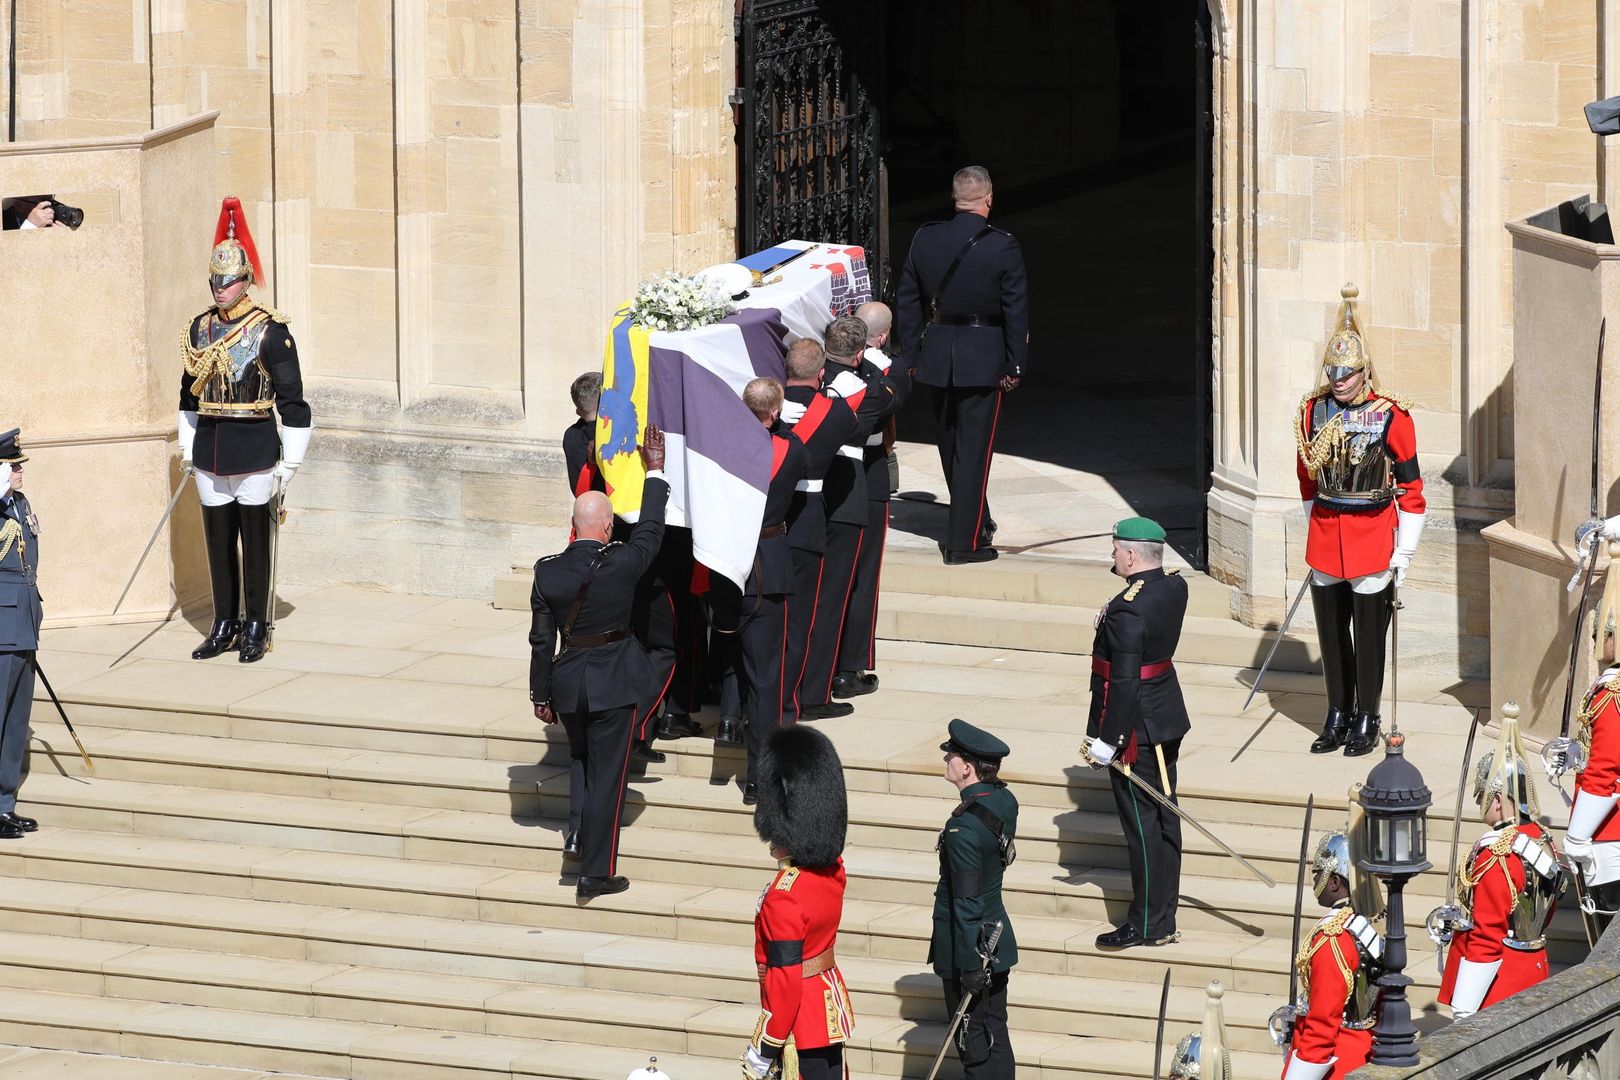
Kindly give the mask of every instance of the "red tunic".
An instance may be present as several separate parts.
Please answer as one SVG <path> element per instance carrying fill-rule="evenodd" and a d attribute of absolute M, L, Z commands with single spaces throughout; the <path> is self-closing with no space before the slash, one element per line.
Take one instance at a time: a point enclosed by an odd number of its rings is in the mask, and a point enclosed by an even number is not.
<path fill-rule="evenodd" d="M 1469 877 L 1477 881 L 1471 898 L 1473 929 L 1457 933 L 1450 944 L 1438 1001 L 1451 1006 L 1461 959 L 1485 965 L 1499 960 L 1503 963 L 1479 1007 L 1487 1007 L 1549 977 L 1546 948 L 1528 951 L 1507 947 L 1504 942 L 1508 935 L 1513 904 L 1525 888 L 1527 871 L 1522 859 L 1512 851 L 1498 857 L 1490 849 L 1500 833 L 1493 830 L 1477 841 L 1470 859 Z M 1546 833 L 1535 823 L 1517 825 L 1517 831 L 1535 838 L 1546 838 Z"/>
<path fill-rule="evenodd" d="M 1291 1051 L 1303 1061 L 1320 1065 L 1336 1058 L 1329 1080 L 1338 1080 L 1368 1062 L 1372 1044 L 1372 1030 L 1353 1030 L 1342 1025 L 1361 957 L 1355 937 L 1343 928 L 1344 916 L 1336 912 L 1317 925 L 1307 946 L 1309 956 L 1308 1011 L 1294 1026 Z M 1286 1074 L 1288 1058 L 1285 1054 L 1283 1070 Z"/>
<path fill-rule="evenodd" d="M 1577 777 L 1577 789 L 1599 797 L 1611 796 L 1620 791 L 1620 676 L 1598 681 L 1583 703 L 1581 714 L 1584 724 L 1590 715 L 1590 741 L 1587 764 Z M 1620 806 L 1610 812 L 1593 836 L 1595 842 L 1620 842 Z"/>
<path fill-rule="evenodd" d="M 836 964 L 817 974 L 804 974 L 831 959 L 842 911 L 846 877 L 841 858 L 835 867 L 813 868 L 786 867 L 779 871 L 762 894 L 756 917 L 756 963 L 760 976 L 761 1013 L 751 1043 L 768 1056 L 775 1056 L 790 1038 L 799 1050 L 810 1050 L 844 1042 L 852 1032 L 854 1019 L 844 982 Z"/>
<path fill-rule="evenodd" d="M 1399 483 L 1394 501 L 1371 511 L 1342 511 L 1315 504 L 1312 508 L 1307 540 L 1306 561 L 1311 568 L 1336 578 L 1347 579 L 1387 571 L 1394 551 L 1397 510 L 1420 515 L 1427 509 L 1420 475 L 1415 479 Z M 1376 396 L 1351 410 L 1390 414 L 1383 439 L 1392 468 L 1398 463 L 1415 463 L 1417 450 L 1415 428 L 1410 413 L 1390 399 Z M 1307 446 L 1312 436 L 1311 417 L 1316 401 L 1327 392 L 1304 399 L 1297 422 L 1300 436 Z M 1295 458 L 1302 500 L 1315 499 L 1318 482 L 1311 477 L 1302 458 Z"/>

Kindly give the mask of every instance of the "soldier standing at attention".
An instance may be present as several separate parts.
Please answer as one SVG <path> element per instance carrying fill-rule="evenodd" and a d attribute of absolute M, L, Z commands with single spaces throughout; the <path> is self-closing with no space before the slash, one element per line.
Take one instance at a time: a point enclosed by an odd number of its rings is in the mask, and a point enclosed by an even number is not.
<path fill-rule="evenodd" d="M 182 333 L 183 374 L 179 398 L 178 431 L 182 464 L 194 465 L 210 571 L 214 620 L 206 639 L 191 655 L 205 660 L 236 649 L 241 663 L 258 662 L 268 650 L 271 594 L 271 500 L 291 479 L 305 457 L 311 434 L 311 410 L 304 399 L 298 353 L 284 315 L 249 298 L 248 283 L 264 284 L 262 270 L 238 198 L 228 196 L 223 203 L 208 271 L 213 305 L 193 319 Z M 272 412 L 281 414 L 279 433 Z"/>
<path fill-rule="evenodd" d="M 1027 281 L 1020 247 L 1014 236 L 987 223 L 993 200 L 991 177 L 981 166 L 967 166 L 956 173 L 951 186 L 956 213 L 950 221 L 925 226 L 917 232 L 902 270 L 897 299 L 897 336 L 900 352 L 911 362 L 916 382 L 932 387 L 940 459 L 950 496 L 948 530 L 942 549 L 946 564 L 990 561 L 999 554 L 991 545 L 997 527 L 987 505 L 986 492 L 1002 398 L 1021 384 L 1027 362 L 1029 331 Z"/>
<path fill-rule="evenodd" d="M 0 436 L 0 690 L 5 696 L 0 718 L 0 839 L 17 839 L 37 829 L 37 822 L 14 812 L 30 737 L 30 718 L 35 678 L 34 656 L 42 620 L 42 606 L 37 584 L 39 556 L 37 519 L 22 489 L 23 464 L 28 460 L 19 443 L 20 429 L 13 429 Z"/>
<path fill-rule="evenodd" d="M 1188 603 L 1188 586 L 1178 572 L 1162 569 L 1165 530 L 1151 519 L 1137 517 L 1117 522 L 1113 534 L 1113 573 L 1126 579 L 1127 587 L 1098 612 L 1092 656 L 1091 702 L 1084 753 L 1094 767 L 1105 767 L 1115 759 L 1168 798 L 1174 799 L 1179 746 L 1191 726 L 1172 661 Z M 1110 770 L 1110 780 L 1127 847 L 1134 895 L 1123 924 L 1096 939 L 1099 949 L 1171 944 L 1179 937 L 1176 926 L 1182 844 L 1179 817 L 1137 792 L 1128 778 Z"/>
<path fill-rule="evenodd" d="M 929 961 L 943 981 L 947 1014 L 954 1015 L 965 993 L 974 994 L 974 1001 L 954 1037 L 966 1080 L 1012 1080 L 1016 1070 L 1007 1030 L 1008 975 L 1018 959 L 1016 939 L 1001 896 L 1004 868 L 1011 864 L 1019 803 L 998 776 L 1009 747 L 1000 739 L 959 718 L 951 720 L 944 744 L 944 778 L 958 790 L 961 799 L 938 838 L 940 880 L 936 888 Z M 998 920 L 1002 925 L 1001 937 L 987 967 L 980 951 Z"/>
<path fill-rule="evenodd" d="M 564 854 L 577 854 L 581 864 L 575 892 L 580 900 L 627 890 L 628 879 L 614 875 L 624 792 L 635 733 L 636 708 L 653 676 L 647 651 L 634 636 L 630 625 L 637 583 L 660 549 L 669 487 L 663 476 L 664 433 L 649 424 L 644 430 L 641 452 L 646 469 L 640 518 L 624 543 L 608 543 L 614 520 L 607 495 L 588 491 L 574 500 L 573 539 L 564 551 L 536 562 L 532 595 L 530 694 L 535 717 L 548 725 L 561 721 L 567 730 L 571 760 L 570 827 Z"/>

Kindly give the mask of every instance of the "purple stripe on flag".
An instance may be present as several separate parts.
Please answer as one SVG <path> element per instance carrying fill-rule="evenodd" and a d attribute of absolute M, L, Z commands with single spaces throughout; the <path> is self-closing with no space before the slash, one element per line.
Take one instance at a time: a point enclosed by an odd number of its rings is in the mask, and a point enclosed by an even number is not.
<path fill-rule="evenodd" d="M 768 433 L 729 385 L 720 377 L 679 351 L 653 347 L 649 349 L 650 384 L 648 388 L 649 422 L 670 433 L 684 435 L 688 449 L 705 457 L 761 492 L 768 491 L 771 459 Z"/>
<path fill-rule="evenodd" d="M 777 308 L 743 308 L 726 318 L 723 322 L 738 326 L 742 334 L 746 350 L 756 376 L 773 378 L 785 382 L 786 327 Z"/>

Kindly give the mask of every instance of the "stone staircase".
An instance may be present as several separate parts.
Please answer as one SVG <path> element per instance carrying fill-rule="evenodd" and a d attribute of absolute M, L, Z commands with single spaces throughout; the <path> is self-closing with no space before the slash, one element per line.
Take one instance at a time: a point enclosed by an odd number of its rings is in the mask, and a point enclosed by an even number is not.
<path fill-rule="evenodd" d="M 90 779 L 42 701 L 24 804 L 43 830 L 0 850 L 0 1043 L 64 1052 L 16 1059 L 77 1077 L 194 1078 L 193 1065 L 230 1067 L 226 1080 L 278 1073 L 371 1080 L 508 1077 L 618 1080 L 653 1054 L 675 1080 L 730 1076 L 758 1009 L 751 945 L 754 901 L 773 868 L 736 790 L 742 755 L 697 739 L 668 744 L 669 760 L 632 780 L 620 867 L 635 883 L 628 893 L 578 905 L 559 854 L 566 793 L 566 749 L 530 717 L 526 697 L 526 586 L 517 612 L 461 601 L 332 589 L 292 596 L 273 654 L 257 667 L 185 660 L 196 632 L 185 624 L 70 628 L 51 633 L 43 660 L 98 765 Z M 1023 956 L 1011 988 L 1011 1024 L 1020 1077 L 1089 1080 L 1149 1076 L 1161 978 L 1171 969 L 1168 1042 L 1199 1023 L 1207 980 L 1221 978 L 1238 1076 L 1265 1077 L 1280 1067 L 1263 1022 L 1286 995 L 1293 876 L 1305 793 L 1317 794 L 1317 831 L 1342 818 L 1348 786 L 1374 762 L 1303 754 L 1322 705 L 1301 642 L 1245 717 L 1246 668 L 1266 638 L 1224 619 L 1224 589 L 1198 577 L 1179 667 L 1197 722 L 1182 759 L 1182 804 L 1280 883 L 1269 890 L 1188 829 L 1179 945 L 1103 955 L 1091 943 L 1127 902 L 1125 855 L 1104 777 L 1073 764 L 1084 708 L 1091 613 L 1116 586 L 1098 567 L 1028 557 L 959 569 L 910 555 L 887 565 L 881 633 L 911 640 L 880 643 L 881 692 L 858 700 L 855 716 L 821 724 L 841 748 L 850 789 L 849 887 L 838 951 L 858 1018 L 849 1058 L 855 1077 L 924 1077 L 944 1031 L 938 983 L 924 966 L 935 872 L 934 837 L 955 798 L 938 773 L 944 720 L 960 714 L 995 730 L 1014 747 L 1004 772 L 1022 802 L 1019 857 L 1005 885 Z M 1437 797 L 1429 829 L 1440 863 L 1471 689 L 1433 686 L 1403 675 L 1402 725 Z M 1415 1004 L 1432 1009 L 1436 963 L 1419 922 L 1446 889 L 1438 867 L 1408 888 Z M 1579 959 L 1578 925 L 1558 923 L 1554 959 Z"/>

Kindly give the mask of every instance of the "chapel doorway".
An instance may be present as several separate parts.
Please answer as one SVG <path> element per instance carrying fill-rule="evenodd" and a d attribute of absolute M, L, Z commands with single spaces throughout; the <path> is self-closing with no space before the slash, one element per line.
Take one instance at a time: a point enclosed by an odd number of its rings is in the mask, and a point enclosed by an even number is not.
<path fill-rule="evenodd" d="M 974 163 L 990 169 L 997 192 L 992 222 L 1019 237 L 1030 276 L 1032 374 L 1005 406 L 997 453 L 1022 460 L 1029 475 L 1009 497 L 1067 501 L 1075 484 L 1052 486 L 1051 471 L 1095 477 L 1109 493 L 1092 516 L 1074 515 L 1073 538 L 1042 541 L 1062 550 L 1091 549 L 1115 509 L 1158 518 L 1183 560 L 1204 567 L 1207 549 L 1205 502 L 1212 460 L 1210 409 L 1211 354 L 1210 45 L 1207 0 L 1153 6 L 1134 0 L 929 0 L 739 0 L 739 246 L 750 251 L 790 235 L 864 243 L 890 300 L 916 228 L 949 215 L 948 185 L 955 168 Z M 926 393 L 917 393 L 901 421 L 901 438 L 929 441 L 932 423 Z M 930 519 L 895 506 L 895 529 Z"/>

